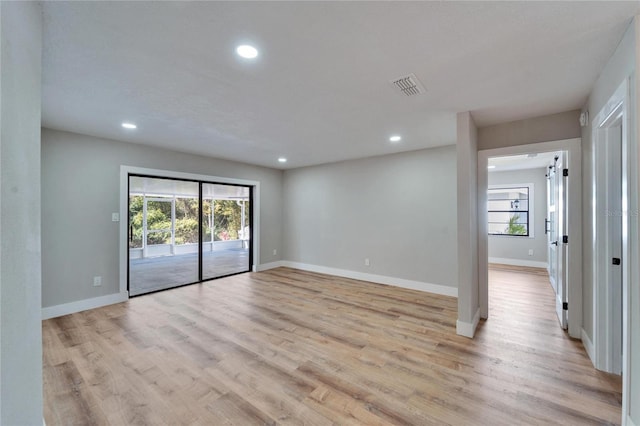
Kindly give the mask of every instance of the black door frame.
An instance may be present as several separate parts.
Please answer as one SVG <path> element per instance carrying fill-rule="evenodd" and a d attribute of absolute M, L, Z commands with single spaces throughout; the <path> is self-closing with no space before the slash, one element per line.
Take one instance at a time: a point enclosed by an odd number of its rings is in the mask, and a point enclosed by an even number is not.
<path fill-rule="evenodd" d="M 229 183 L 203 180 L 162 176 L 136 173 L 127 173 L 127 237 L 125 240 L 126 244 L 127 264 L 127 290 L 130 297 L 135 297 L 171 289 L 204 282 L 245 273 L 250 272 L 253 264 L 254 224 L 253 210 L 254 202 L 254 186 L 252 185 Z M 138 177 L 198 183 L 198 241 L 198 281 L 176 285 L 170 288 L 155 290 L 136 295 L 131 295 L 130 290 L 130 260 L 129 242 L 131 229 L 130 220 L 130 181 L 131 177 Z M 202 229 L 203 218 L 202 195 L 202 188 L 203 184 L 207 184 L 231 186 L 249 188 L 249 227 L 250 231 L 249 240 L 249 253 L 247 270 L 210 278 L 203 278 L 203 243 L 202 238 L 203 234 Z"/>

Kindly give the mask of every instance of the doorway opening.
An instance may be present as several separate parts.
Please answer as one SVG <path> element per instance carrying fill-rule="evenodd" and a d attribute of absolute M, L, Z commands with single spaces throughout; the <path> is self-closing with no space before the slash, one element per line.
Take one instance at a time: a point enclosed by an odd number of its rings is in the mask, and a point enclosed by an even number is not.
<path fill-rule="evenodd" d="M 562 171 L 563 183 L 562 198 L 567 209 L 580 209 L 582 205 L 581 140 L 577 138 L 478 151 L 478 184 L 477 188 L 478 200 L 478 261 L 479 313 L 481 318 L 489 319 L 489 287 L 488 282 L 489 272 L 488 267 L 490 259 L 489 250 L 489 226 L 488 195 L 490 170 L 496 170 L 488 168 L 490 158 L 501 157 L 524 156 L 529 162 L 546 153 L 565 153 L 563 160 Z M 566 213 L 564 219 L 556 222 L 564 224 L 564 228 L 557 235 L 562 236 L 562 240 L 558 239 L 558 250 L 566 258 L 561 261 L 563 268 L 558 270 L 556 276 L 562 277 L 563 283 L 559 318 L 562 324 L 562 317 L 566 315 L 566 324 L 569 336 L 575 338 L 580 338 L 582 329 L 582 214 L 574 214 L 568 219 L 570 213 Z M 544 233 L 548 218 L 544 207 L 533 219 L 534 226 L 531 231 L 535 235 L 542 235 L 542 245 L 540 249 L 533 248 L 533 256 L 529 256 L 530 241 L 522 237 L 506 236 L 491 238 L 512 238 L 521 241 L 524 258 L 533 263 L 531 267 L 541 268 L 546 274 L 548 265 L 543 253 L 548 257 L 549 235 Z M 545 201 L 546 184 L 543 173 L 539 186 L 544 189 L 534 192 L 534 198 Z M 544 256 L 536 263 L 531 258 L 537 255 Z M 524 185 L 529 182 L 517 182 Z M 536 195 L 541 192 L 542 198 Z M 539 232 L 534 228 L 539 226 Z"/>
<path fill-rule="evenodd" d="M 554 303 L 560 325 L 564 329 L 568 328 L 566 311 L 567 303 L 566 277 L 567 243 L 562 240 L 566 232 L 567 208 L 566 193 L 567 176 L 562 176 L 568 154 L 566 151 L 551 151 L 492 157 L 488 157 L 487 168 L 488 173 L 487 206 L 488 262 L 493 265 L 509 265 L 512 270 L 535 275 L 538 283 L 541 276 L 548 277 L 545 281 L 554 289 L 549 301 Z"/>
<path fill-rule="evenodd" d="M 127 279 L 129 295 L 134 296 L 217 278 L 250 271 L 252 263 L 252 186 L 132 174 L 128 174 L 128 252 L 128 274 Z"/>

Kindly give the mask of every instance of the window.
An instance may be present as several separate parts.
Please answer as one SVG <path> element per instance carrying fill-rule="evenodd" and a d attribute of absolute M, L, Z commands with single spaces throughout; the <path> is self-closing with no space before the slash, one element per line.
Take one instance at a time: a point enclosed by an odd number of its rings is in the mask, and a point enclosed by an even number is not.
<path fill-rule="evenodd" d="M 532 195 L 531 185 L 521 185 L 515 186 L 507 185 L 499 186 L 490 186 L 488 190 L 488 229 L 489 235 L 498 235 L 519 236 L 530 237 L 530 213 L 529 208 Z"/>

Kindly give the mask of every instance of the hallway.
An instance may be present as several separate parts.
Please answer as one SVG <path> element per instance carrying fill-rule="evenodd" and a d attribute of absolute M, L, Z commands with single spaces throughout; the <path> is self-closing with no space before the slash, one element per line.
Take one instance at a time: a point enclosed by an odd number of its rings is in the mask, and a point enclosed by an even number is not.
<path fill-rule="evenodd" d="M 592 404 L 588 399 L 579 400 L 571 396 L 567 389 L 573 389 L 576 393 L 594 398 L 605 408 L 598 416 L 603 421 L 620 423 L 622 377 L 601 372 L 595 369 L 581 342 L 571 338 L 560 327 L 555 308 L 554 294 L 546 269 L 489 264 L 489 319 L 480 323 L 475 340 L 497 350 L 496 355 L 506 361 L 507 353 L 516 352 L 514 359 L 501 367 L 506 371 L 511 370 L 521 378 L 514 381 L 521 387 L 544 389 L 538 397 L 552 401 L 556 404 L 583 412 L 594 412 Z M 544 405 L 551 403 L 545 400 Z"/>

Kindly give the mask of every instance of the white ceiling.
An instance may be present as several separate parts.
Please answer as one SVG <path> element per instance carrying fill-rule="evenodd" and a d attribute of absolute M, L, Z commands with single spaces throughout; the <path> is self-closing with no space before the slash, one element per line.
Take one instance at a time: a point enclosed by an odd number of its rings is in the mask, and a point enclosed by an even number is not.
<path fill-rule="evenodd" d="M 640 12 L 640 2 L 473 2 L 44 2 L 43 103 L 43 126 L 278 168 L 296 167 L 452 144 L 456 136 L 455 112 L 470 110 L 480 126 L 580 108 L 600 72 L 618 44 L 633 15 Z M 427 93 L 409 98 L 396 93 L 388 81 L 413 72 L 427 89 Z M 256 61 L 241 60 L 234 51 L 237 44 L 249 42 L 261 51 Z M 125 131 L 119 124 L 127 119 L 138 124 L 137 131 Z M 388 136 L 398 133 L 404 138 L 398 145 L 389 143 Z M 276 162 L 279 155 L 290 159 L 285 165 Z"/>
<path fill-rule="evenodd" d="M 490 157 L 488 160 L 488 166 L 495 166 L 487 171 L 491 172 L 507 171 L 542 168 L 545 168 L 553 164 L 555 157 L 561 153 L 557 152 L 546 152 L 544 153 L 536 153 L 497 157 Z"/>

